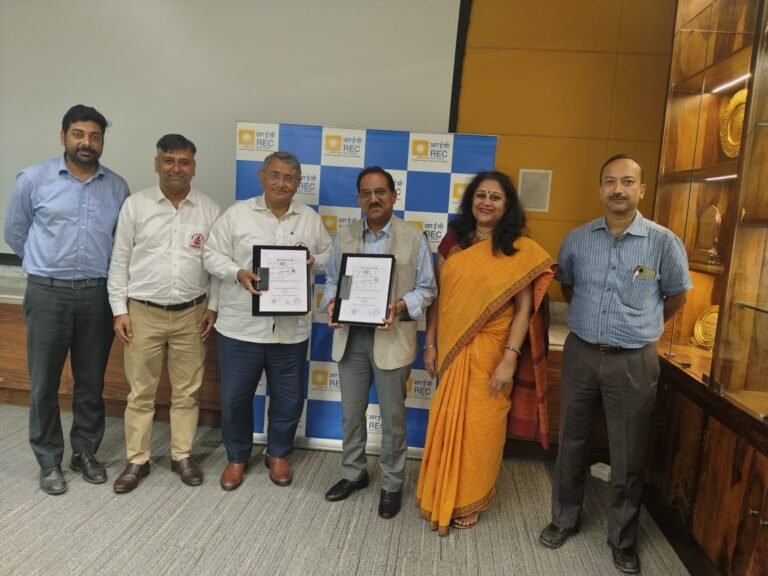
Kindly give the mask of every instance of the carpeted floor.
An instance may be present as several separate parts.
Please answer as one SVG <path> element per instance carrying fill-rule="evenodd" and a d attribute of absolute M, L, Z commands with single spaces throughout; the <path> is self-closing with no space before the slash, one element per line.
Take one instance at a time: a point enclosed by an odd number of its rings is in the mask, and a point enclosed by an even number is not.
<path fill-rule="evenodd" d="M 27 442 L 27 409 L 0 404 L 0 575 L 49 575 L 295 575 L 563 575 L 617 575 L 606 540 L 607 485 L 596 479 L 589 480 L 581 532 L 556 552 L 539 545 L 538 533 L 548 523 L 551 464 L 534 460 L 506 459 L 497 483 L 497 500 L 473 530 L 452 530 L 448 536 L 440 539 L 417 514 L 413 498 L 420 461 L 408 460 L 403 512 L 391 521 L 377 517 L 379 471 L 374 457 L 369 457 L 372 486 L 339 503 L 327 503 L 322 495 L 339 477 L 340 453 L 298 450 L 290 457 L 296 478 L 290 487 L 280 488 L 271 483 L 258 445 L 244 484 L 235 492 L 224 492 L 217 482 L 226 460 L 218 429 L 199 428 L 195 456 L 207 476 L 202 487 L 185 487 L 170 469 L 168 424 L 154 423 L 152 472 L 132 494 L 114 495 L 111 483 L 124 465 L 123 420 L 109 417 L 99 459 L 108 466 L 109 483 L 91 486 L 68 468 L 70 452 L 65 453 L 65 475 L 70 487 L 65 495 L 49 496 L 38 490 L 38 468 Z M 643 510 L 638 547 L 645 575 L 682 575 L 688 573 L 649 515 Z M 63 414 L 65 433 L 70 428 L 71 414 Z"/>

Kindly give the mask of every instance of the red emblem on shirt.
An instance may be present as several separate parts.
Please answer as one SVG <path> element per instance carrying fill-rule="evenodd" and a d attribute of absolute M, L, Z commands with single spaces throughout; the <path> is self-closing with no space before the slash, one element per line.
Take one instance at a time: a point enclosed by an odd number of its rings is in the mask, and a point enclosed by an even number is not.
<path fill-rule="evenodd" d="M 201 249 L 205 239 L 204 235 L 200 233 L 195 233 L 192 237 L 190 247 L 197 249 Z"/>

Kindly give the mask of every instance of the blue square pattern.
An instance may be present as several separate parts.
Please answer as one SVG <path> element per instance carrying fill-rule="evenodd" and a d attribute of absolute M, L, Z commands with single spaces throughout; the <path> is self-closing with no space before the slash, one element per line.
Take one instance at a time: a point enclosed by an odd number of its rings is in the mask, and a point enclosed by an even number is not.
<path fill-rule="evenodd" d="M 497 142 L 497 136 L 484 136 L 478 135 L 456 134 L 454 140 L 452 172 L 457 173 L 473 174 L 483 171 L 489 171 L 494 169 L 495 161 L 495 153 Z"/>
<path fill-rule="evenodd" d="M 321 205 L 343 207 L 351 207 L 355 208 L 359 207 L 356 192 L 356 180 L 360 171 L 359 168 L 327 166 L 321 166 L 320 187 L 319 201 Z"/>
<path fill-rule="evenodd" d="M 407 179 L 406 211 L 431 212 L 439 212 L 443 213 L 448 212 L 450 191 L 450 173 L 438 173 L 409 171 Z"/>
<path fill-rule="evenodd" d="M 342 421 L 341 406 L 340 402 L 309 399 L 307 403 L 305 430 L 306 436 L 310 438 L 343 439 L 342 428 Z"/>
<path fill-rule="evenodd" d="M 315 126 L 288 124 L 281 124 L 279 131 L 279 144 L 280 150 L 289 152 L 293 154 L 297 157 L 301 164 L 321 165 L 322 141 L 322 127 Z"/>
<path fill-rule="evenodd" d="M 381 166 L 388 170 L 407 170 L 408 162 L 409 138 L 409 133 L 400 131 L 367 130 L 366 135 L 366 143 L 365 166 Z"/>
<path fill-rule="evenodd" d="M 240 160 L 236 160 L 236 200 L 243 200 L 263 194 L 261 183 L 258 176 L 258 172 L 262 165 L 262 161 Z"/>
<path fill-rule="evenodd" d="M 311 347 L 310 356 L 313 361 L 332 362 L 332 350 L 333 330 L 325 324 L 313 322 L 311 330 Z"/>

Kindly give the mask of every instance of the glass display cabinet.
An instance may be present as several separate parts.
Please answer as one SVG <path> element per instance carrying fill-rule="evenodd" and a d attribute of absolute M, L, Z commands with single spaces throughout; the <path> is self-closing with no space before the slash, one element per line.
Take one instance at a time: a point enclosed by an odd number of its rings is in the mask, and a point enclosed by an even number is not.
<path fill-rule="evenodd" d="M 768 414 L 768 170 L 768 61 L 765 56 L 765 30 L 763 3 L 752 0 L 680 0 L 678 8 L 654 219 L 674 232 L 684 241 L 694 286 L 683 309 L 668 324 L 658 347 L 661 354 L 689 376 L 732 400 L 759 419 Z"/>

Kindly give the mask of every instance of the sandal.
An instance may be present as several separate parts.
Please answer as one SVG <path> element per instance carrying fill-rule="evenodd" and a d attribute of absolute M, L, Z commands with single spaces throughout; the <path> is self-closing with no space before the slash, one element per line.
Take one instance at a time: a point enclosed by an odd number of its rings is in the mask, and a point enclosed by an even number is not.
<path fill-rule="evenodd" d="M 451 519 L 451 527 L 459 529 L 468 529 L 474 527 L 477 523 L 479 519 L 479 512 L 475 512 L 465 516 Z"/>

